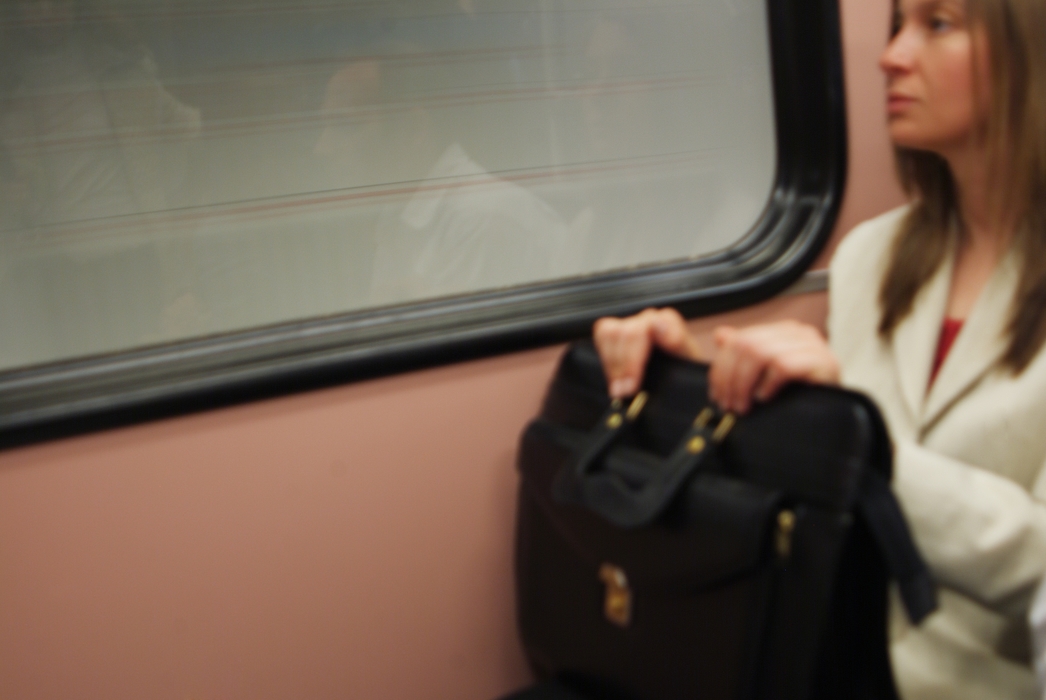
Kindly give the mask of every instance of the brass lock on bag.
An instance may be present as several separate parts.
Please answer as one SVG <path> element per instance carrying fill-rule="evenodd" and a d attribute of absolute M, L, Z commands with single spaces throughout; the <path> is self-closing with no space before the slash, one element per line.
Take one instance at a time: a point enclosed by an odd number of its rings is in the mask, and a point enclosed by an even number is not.
<path fill-rule="evenodd" d="M 632 595 L 626 574 L 621 568 L 609 563 L 603 563 L 599 570 L 599 579 L 605 584 L 604 614 L 607 620 L 620 627 L 628 627 L 631 621 L 632 613 Z"/>

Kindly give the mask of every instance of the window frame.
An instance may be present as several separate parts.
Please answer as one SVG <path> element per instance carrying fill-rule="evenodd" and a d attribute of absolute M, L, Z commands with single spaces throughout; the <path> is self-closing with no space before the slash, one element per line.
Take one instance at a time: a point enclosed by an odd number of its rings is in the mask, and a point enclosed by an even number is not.
<path fill-rule="evenodd" d="M 674 306 L 690 318 L 725 311 L 768 299 L 794 284 L 814 260 L 831 234 L 845 185 L 847 142 L 839 15 L 836 0 L 801 2 L 767 0 L 777 159 L 773 189 L 760 219 L 738 245 L 711 257 L 533 285 L 287 323 L 165 345 L 0 372 L 0 448 L 349 382 L 354 380 L 561 342 L 587 336 L 595 319 L 605 315 L 626 315 L 650 306 Z"/>

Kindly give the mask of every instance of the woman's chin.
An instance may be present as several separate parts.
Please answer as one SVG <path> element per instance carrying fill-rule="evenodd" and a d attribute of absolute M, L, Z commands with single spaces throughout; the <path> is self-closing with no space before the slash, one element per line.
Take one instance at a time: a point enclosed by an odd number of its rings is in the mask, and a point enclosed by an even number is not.
<path fill-rule="evenodd" d="M 890 123 L 888 132 L 891 142 L 895 147 L 912 150 L 929 151 L 937 151 L 938 140 L 933 138 L 917 129 L 910 128 L 910 125 Z"/>
<path fill-rule="evenodd" d="M 895 147 L 913 150 L 934 152 L 940 154 L 950 153 L 972 146 L 971 137 L 968 131 L 961 128 L 942 128 L 936 125 L 930 128 L 899 118 L 888 121 L 888 133 L 890 140 Z"/>

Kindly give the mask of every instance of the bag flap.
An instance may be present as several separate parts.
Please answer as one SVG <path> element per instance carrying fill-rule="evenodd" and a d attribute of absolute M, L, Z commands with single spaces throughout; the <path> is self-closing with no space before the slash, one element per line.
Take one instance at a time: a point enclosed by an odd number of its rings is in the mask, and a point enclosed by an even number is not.
<path fill-rule="evenodd" d="M 892 456 L 885 427 L 874 403 L 859 393 L 833 387 L 796 384 L 786 387 L 772 403 L 757 405 L 750 413 L 740 418 L 720 449 L 726 473 L 793 497 L 837 509 L 851 508 L 864 469 L 874 469 L 889 480 Z M 643 386 L 651 396 L 633 431 L 635 445 L 661 457 L 670 454 L 702 408 L 707 407 L 707 365 L 689 362 L 657 352 L 650 359 Z M 542 416 L 550 422 L 584 431 L 591 428 L 609 404 L 600 361 L 593 345 L 587 341 L 573 344 L 563 358 L 544 402 Z"/>
<path fill-rule="evenodd" d="M 583 506 L 557 503 L 551 496 L 551 484 L 556 473 L 572 459 L 572 453 L 558 427 L 543 421 L 534 421 L 525 433 L 519 459 L 524 489 L 578 555 L 596 569 L 608 562 L 626 571 L 631 587 L 648 592 L 694 590 L 709 587 L 752 571 L 769 556 L 771 531 L 781 502 L 781 494 L 720 475 L 704 473 L 694 477 L 665 514 L 654 525 L 634 530 L 622 530 Z M 618 478 L 635 483 L 644 479 L 657 464 L 641 451 L 617 448 L 608 455 L 602 469 Z"/>

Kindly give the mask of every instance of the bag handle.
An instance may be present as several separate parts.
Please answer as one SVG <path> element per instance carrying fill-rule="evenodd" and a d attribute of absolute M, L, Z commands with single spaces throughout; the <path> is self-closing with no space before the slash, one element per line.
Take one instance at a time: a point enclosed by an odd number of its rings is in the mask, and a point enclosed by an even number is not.
<path fill-rule="evenodd" d="M 578 457 L 573 470 L 578 479 L 582 478 L 595 467 L 597 463 L 616 442 L 625 434 L 638 418 L 647 403 L 649 396 L 646 391 L 642 391 L 633 398 L 627 409 L 623 409 L 623 401 L 619 398 L 612 401 L 610 406 L 589 434 L 585 447 Z"/>
<path fill-rule="evenodd" d="M 689 478 L 704 462 L 717 444 L 723 440 L 737 421 L 732 413 L 723 414 L 713 425 L 717 412 L 709 406 L 702 410 L 678 446 L 659 468 L 652 470 L 651 478 L 639 488 L 630 487 L 620 476 L 604 472 L 594 472 L 595 467 L 637 419 L 647 400 L 646 392 L 640 392 L 625 412 L 620 401 L 613 403 L 591 432 L 579 451 L 577 460 L 560 471 L 553 485 L 553 496 L 560 502 L 584 505 L 619 527 L 626 529 L 636 528 L 650 523 L 663 512 Z"/>

